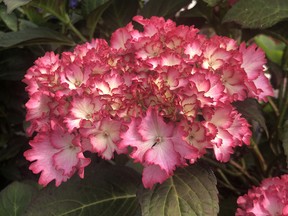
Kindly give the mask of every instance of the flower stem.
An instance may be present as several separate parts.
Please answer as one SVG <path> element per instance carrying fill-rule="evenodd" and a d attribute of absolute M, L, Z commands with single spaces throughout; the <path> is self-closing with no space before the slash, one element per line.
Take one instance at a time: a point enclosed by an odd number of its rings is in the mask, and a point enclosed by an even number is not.
<path fill-rule="evenodd" d="M 232 176 L 238 176 L 243 175 L 239 172 L 233 172 L 227 169 L 228 168 L 224 165 L 220 164 L 209 158 L 204 156 L 203 158 L 202 156 L 202 159 L 209 163 L 213 166 Z"/>
<path fill-rule="evenodd" d="M 234 187 L 225 175 L 222 170 L 218 169 L 217 170 L 217 171 L 222 178 L 224 180 L 217 179 L 217 182 L 224 186 L 225 187 L 231 190 L 232 191 L 238 196 L 240 195 L 240 193 L 238 189 Z"/>
<path fill-rule="evenodd" d="M 241 193 L 231 184 L 231 183 L 221 169 L 218 168 L 217 171 L 220 175 L 222 178 L 224 182 L 223 183 L 225 186 L 226 187 L 232 190 L 233 191 L 238 195 Z"/>
<path fill-rule="evenodd" d="M 285 118 L 288 107 L 288 88 L 287 83 L 288 75 L 288 71 L 286 66 L 288 65 L 288 59 L 287 61 L 288 55 L 288 43 L 284 51 L 282 61 L 282 66 L 284 74 L 283 80 L 281 84 L 281 88 L 279 89 L 280 93 L 278 98 L 279 102 L 280 118 L 279 116 L 278 123 L 278 129 L 281 129 Z M 284 95 L 283 93 L 284 91 Z"/>
<path fill-rule="evenodd" d="M 272 97 L 268 97 L 268 101 L 275 113 L 278 118 L 280 115 L 279 109 L 278 108 L 274 101 L 270 98 Z"/>
<path fill-rule="evenodd" d="M 258 160 L 259 164 L 261 168 L 262 173 L 265 174 L 267 170 L 267 165 L 264 158 L 259 149 L 258 146 L 252 138 L 251 140 L 251 145 L 252 149 Z"/>
<path fill-rule="evenodd" d="M 229 163 L 239 170 L 239 171 L 243 174 L 252 182 L 253 182 L 254 185 L 259 185 L 260 182 L 254 177 L 249 174 L 245 169 L 236 162 L 232 160 L 230 160 Z"/>
<path fill-rule="evenodd" d="M 281 108 L 283 108 L 280 111 L 280 115 L 278 123 L 278 128 L 281 128 L 284 120 L 285 118 L 286 113 L 288 108 L 288 88 L 286 84 L 285 89 L 285 91 L 283 99 L 284 102 Z M 279 98 L 279 100 L 282 100 L 282 98 Z"/>

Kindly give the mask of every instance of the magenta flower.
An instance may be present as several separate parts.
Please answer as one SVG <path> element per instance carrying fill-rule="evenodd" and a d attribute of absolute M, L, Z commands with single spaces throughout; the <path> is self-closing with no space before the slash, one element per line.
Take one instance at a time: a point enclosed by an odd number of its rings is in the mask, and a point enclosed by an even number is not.
<path fill-rule="evenodd" d="M 243 42 L 240 46 L 230 38 L 215 36 L 209 39 L 199 33 L 198 29 L 182 25 L 178 26 L 172 21 L 157 17 L 146 19 L 137 15 L 134 20 L 144 26 L 142 31 L 135 30 L 132 23 L 112 33 L 110 46 L 103 39 L 97 39 L 76 47 L 73 52 L 65 52 L 60 56 L 51 52 L 38 59 L 28 71 L 24 79 L 30 99 L 27 103 L 27 119 L 31 124 L 27 131 L 30 135 L 34 132 L 39 133 L 30 143 L 32 149 L 25 152 L 25 157 L 32 162 L 30 169 L 35 173 L 41 173 L 39 183 L 45 185 L 54 179 L 57 185 L 71 177 L 76 171 L 82 178 L 84 167 L 89 164 L 89 159 L 84 157 L 83 152 L 88 151 L 95 153 L 104 159 L 112 159 L 115 154 L 127 153 L 136 162 L 141 163 L 144 167 L 142 180 L 145 187 L 151 188 L 155 183 L 161 183 L 171 176 L 177 167 L 183 167 L 195 162 L 204 155 L 207 149 L 213 149 L 216 160 L 227 163 L 236 146 L 248 145 L 251 135 L 248 123 L 231 104 L 236 101 L 242 101 L 249 97 L 265 102 L 268 96 L 273 96 L 272 88 L 262 69 L 265 62 L 264 53 L 254 45 L 247 47 Z M 54 140 L 55 135 L 64 141 L 60 144 Z M 54 125 L 59 124 L 60 129 Z"/>
<path fill-rule="evenodd" d="M 254 187 L 248 191 L 248 193 L 243 196 L 240 196 L 237 201 L 239 208 L 237 209 L 236 216 L 242 216 L 246 215 L 253 216 L 288 216 L 288 175 L 283 175 L 280 177 L 268 178 L 263 181 L 259 187 Z"/>

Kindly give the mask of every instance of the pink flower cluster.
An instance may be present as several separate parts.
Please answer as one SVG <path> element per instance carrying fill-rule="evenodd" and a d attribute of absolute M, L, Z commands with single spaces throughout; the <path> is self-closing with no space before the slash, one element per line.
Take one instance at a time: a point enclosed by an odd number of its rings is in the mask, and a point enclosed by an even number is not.
<path fill-rule="evenodd" d="M 176 168 L 193 163 L 205 153 L 207 149 L 213 149 L 216 159 L 223 162 L 228 161 L 235 147 L 248 144 L 251 134 L 248 123 L 230 103 L 250 97 L 265 101 L 273 92 L 268 80 L 263 73 L 263 66 L 265 62 L 264 53 L 254 45 L 248 47 L 243 43 L 238 47 L 236 41 L 225 37 L 215 36 L 209 39 L 199 33 L 198 29 L 186 26 L 177 26 L 173 21 L 155 17 L 147 19 L 137 15 L 133 20 L 143 25 L 143 31 L 136 30 L 131 23 L 113 33 L 110 44 L 101 39 L 77 46 L 73 52 L 65 52 L 60 56 L 50 52 L 38 59 L 28 71 L 24 79 L 30 99 L 27 103 L 27 120 L 31 122 L 28 132 L 31 136 L 36 131 L 36 136 L 30 143 L 32 148 L 24 153 L 26 159 L 33 162 L 29 168 L 35 173 L 41 173 L 39 183 L 45 186 L 54 179 L 57 186 L 68 179 L 76 172 L 83 178 L 85 168 L 91 161 L 82 154 L 86 151 L 95 153 L 107 160 L 113 158 L 114 153 L 129 153 L 131 158 L 143 165 L 143 186 L 150 188 L 157 182 L 162 182 L 172 175 Z"/>
<path fill-rule="evenodd" d="M 254 187 L 250 190 L 244 196 L 240 196 L 237 201 L 239 208 L 237 209 L 236 216 L 288 216 L 288 174 L 279 177 L 269 178 L 264 180 L 259 187 Z"/>

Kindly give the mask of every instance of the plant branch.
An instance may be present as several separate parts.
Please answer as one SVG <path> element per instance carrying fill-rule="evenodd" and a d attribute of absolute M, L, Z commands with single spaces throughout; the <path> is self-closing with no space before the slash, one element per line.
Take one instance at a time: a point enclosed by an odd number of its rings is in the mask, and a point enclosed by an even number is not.
<path fill-rule="evenodd" d="M 242 174 L 246 176 L 251 182 L 253 182 L 254 185 L 259 185 L 260 182 L 254 177 L 249 174 L 245 169 L 236 162 L 232 160 L 230 160 L 229 163 L 239 170 Z"/>
<path fill-rule="evenodd" d="M 267 170 L 267 165 L 265 160 L 262 154 L 259 149 L 257 144 L 255 143 L 253 139 L 251 139 L 251 145 L 250 145 L 252 148 L 253 152 L 256 156 L 258 160 L 259 164 L 261 168 L 262 173 L 265 174 Z"/>
<path fill-rule="evenodd" d="M 270 98 L 272 97 L 268 97 L 268 101 L 275 113 L 278 118 L 280 115 L 279 109 L 278 108 L 274 101 Z"/>

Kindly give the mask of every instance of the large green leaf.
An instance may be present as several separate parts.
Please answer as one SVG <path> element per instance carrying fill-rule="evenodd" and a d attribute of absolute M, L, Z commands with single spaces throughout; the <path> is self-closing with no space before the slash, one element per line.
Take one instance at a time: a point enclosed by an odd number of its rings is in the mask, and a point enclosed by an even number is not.
<path fill-rule="evenodd" d="M 250 28 L 267 28 L 272 26 L 280 21 L 284 20 L 284 19 L 288 18 L 288 0 L 275 0 L 271 1 L 263 0 L 239 0 L 227 13 L 222 21 L 225 22 L 233 21 L 243 26 L 241 27 Z"/>
<path fill-rule="evenodd" d="M 28 4 L 31 0 L 4 0 L 5 5 L 6 3 L 7 8 L 7 12 L 9 13 L 13 11 L 15 9 L 21 6 Z"/>
<path fill-rule="evenodd" d="M 147 18 L 149 18 L 152 16 L 161 16 L 167 18 L 169 18 L 174 17 L 177 12 L 182 8 L 186 6 L 190 3 L 191 3 L 191 0 L 176 0 L 178 1 L 172 0 L 149 0 L 143 7 L 140 12 L 140 14 Z"/>
<path fill-rule="evenodd" d="M 173 176 L 166 180 L 163 184 L 157 185 L 151 190 L 143 190 L 138 193 L 143 216 L 190 216 L 201 216 L 199 215 L 208 216 L 216 216 L 219 210 L 218 201 L 218 192 L 216 186 L 216 178 L 213 173 L 209 168 L 198 165 L 193 165 L 183 169 L 178 169 Z"/>
<path fill-rule="evenodd" d="M 37 190 L 36 188 L 28 184 L 17 182 L 13 182 L 8 186 L 0 192 L 0 215 L 7 216 L 23 216 L 24 212 L 30 203 L 34 194 L 36 194 Z"/>
<path fill-rule="evenodd" d="M 286 164 L 288 168 L 288 119 L 284 124 L 283 135 L 282 139 L 282 143 L 285 155 L 286 155 Z"/>
<path fill-rule="evenodd" d="M 253 123 L 253 121 L 258 123 L 265 131 L 267 136 L 268 136 L 268 130 L 266 124 L 265 119 L 262 113 L 261 108 L 258 102 L 254 99 L 247 99 L 243 101 L 238 101 L 233 103 L 233 104 L 242 115 L 242 116 L 248 120 L 248 121 Z"/>
<path fill-rule="evenodd" d="M 26 213 L 27 216 L 45 216 L 50 215 L 59 216 L 86 215 L 109 216 L 134 216 L 139 208 L 136 196 L 137 185 L 140 184 L 140 177 L 138 173 L 128 167 L 107 165 L 95 165 L 91 171 L 85 174 L 85 178 L 82 180 L 75 177 L 62 184 L 58 189 L 51 185 L 41 191 L 31 204 Z"/>
<path fill-rule="evenodd" d="M 24 29 L 20 31 L 16 32 L 11 32 L 0 34 L 0 47 L 10 47 L 18 45 L 22 45 L 41 44 L 45 44 L 54 43 L 73 46 L 74 42 L 70 40 L 70 39 L 59 33 L 50 29 L 46 28 L 31 28 L 27 29 Z"/>

